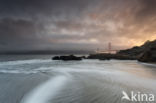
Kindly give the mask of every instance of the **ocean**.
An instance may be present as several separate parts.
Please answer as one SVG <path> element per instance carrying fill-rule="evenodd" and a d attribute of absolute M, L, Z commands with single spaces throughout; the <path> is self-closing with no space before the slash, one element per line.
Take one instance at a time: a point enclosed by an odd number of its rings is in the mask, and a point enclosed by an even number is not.
<path fill-rule="evenodd" d="M 51 60 L 52 55 L 14 55 L 2 56 L 1 54 L 0 59 L 0 103 L 156 103 L 156 64 L 141 63 L 137 61 L 133 60 L 108 60 L 104 61 L 100 60 L 91 60 L 87 59 L 80 61 L 57 61 Z M 125 93 L 130 99 L 124 99 Z M 150 97 L 152 94 L 154 98 L 153 102 Z M 133 92 L 136 95 L 132 95 Z M 145 94 L 143 98 L 142 97 L 143 94 Z M 130 96 L 136 96 L 134 97 Z"/>

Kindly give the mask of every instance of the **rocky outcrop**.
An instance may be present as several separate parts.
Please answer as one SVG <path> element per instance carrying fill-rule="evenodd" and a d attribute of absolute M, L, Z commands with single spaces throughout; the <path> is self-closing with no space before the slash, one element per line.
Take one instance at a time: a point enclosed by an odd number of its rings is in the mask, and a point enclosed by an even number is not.
<path fill-rule="evenodd" d="M 59 56 L 55 56 L 51 59 L 54 60 L 60 60 L 60 57 Z"/>
<path fill-rule="evenodd" d="M 139 47 L 134 47 L 130 49 L 124 50 L 119 51 L 117 54 L 126 55 L 135 57 L 138 61 L 143 62 L 156 62 L 156 40 L 152 41 L 148 41 L 144 43 L 144 44 Z"/>
<path fill-rule="evenodd" d="M 104 53 L 98 54 L 100 53 L 96 54 L 91 54 L 86 58 L 85 56 L 79 57 L 73 56 L 75 55 L 63 56 L 56 56 L 51 59 L 56 60 L 62 60 L 66 61 L 73 60 L 91 59 L 107 60 L 113 59 L 124 60 L 137 60 L 143 62 L 156 62 L 156 40 L 152 41 L 148 41 L 143 44 L 144 45 L 134 47 L 130 49 L 124 50 L 122 50 L 120 51 L 115 54 Z"/>
<path fill-rule="evenodd" d="M 117 54 L 123 55 L 134 56 L 136 57 L 141 54 L 144 50 L 144 48 L 136 46 L 134 47 L 133 48 L 124 50 L 120 50 Z"/>
<path fill-rule="evenodd" d="M 89 59 L 93 59 L 106 60 L 114 59 L 123 60 L 135 60 L 136 58 L 131 56 L 116 54 L 112 54 L 102 53 L 100 54 L 91 54 L 86 58 Z"/>
<path fill-rule="evenodd" d="M 140 46 L 136 46 L 132 48 L 124 50 L 120 50 L 117 54 L 126 55 L 138 57 L 143 53 L 151 48 L 156 47 L 156 40 L 152 41 L 148 41 L 144 43 L 144 44 Z"/>
<path fill-rule="evenodd" d="M 156 40 L 152 41 L 148 41 L 144 43 L 144 44 L 140 46 L 136 46 L 132 48 L 125 50 L 121 50 L 115 54 L 109 54 L 105 53 L 97 54 L 91 54 L 86 58 L 89 59 L 93 59 L 108 60 L 112 59 L 125 60 L 137 60 L 143 62 L 156 62 Z"/>
<path fill-rule="evenodd" d="M 137 60 L 143 62 L 147 62 L 156 63 L 156 47 L 151 47 L 150 49 L 141 54 L 140 58 Z"/>
<path fill-rule="evenodd" d="M 68 55 L 70 56 L 56 56 L 51 59 L 54 60 L 61 60 L 65 61 L 78 60 L 78 61 L 83 59 L 84 57 L 85 59 L 85 56 L 79 57 L 72 55 Z"/>

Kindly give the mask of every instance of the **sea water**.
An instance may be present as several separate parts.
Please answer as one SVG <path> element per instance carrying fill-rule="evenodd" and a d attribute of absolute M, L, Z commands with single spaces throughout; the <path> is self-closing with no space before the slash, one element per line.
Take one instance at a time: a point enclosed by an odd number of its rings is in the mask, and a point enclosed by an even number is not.
<path fill-rule="evenodd" d="M 55 61 L 51 60 L 51 56 L 47 55 L 48 56 L 30 56 L 24 55 L 26 56 L 12 56 L 12 60 L 11 57 L 2 56 L 0 60 L 1 60 L 0 65 L 0 103 L 134 103 L 139 101 L 122 100 L 123 95 L 123 91 L 129 97 L 131 92 L 150 95 L 151 94 L 156 95 L 156 64 L 151 64 L 141 63 L 134 60 L 110 60 L 106 61 L 94 60 L 90 60 L 88 59 L 80 61 Z M 151 102 L 147 101 L 142 101 L 138 103 L 156 103 L 156 100 Z"/>

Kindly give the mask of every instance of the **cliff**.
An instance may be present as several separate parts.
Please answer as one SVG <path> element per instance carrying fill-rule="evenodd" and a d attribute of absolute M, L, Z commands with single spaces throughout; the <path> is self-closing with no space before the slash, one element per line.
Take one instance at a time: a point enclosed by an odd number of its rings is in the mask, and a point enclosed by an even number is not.
<path fill-rule="evenodd" d="M 130 56 L 135 57 L 140 61 L 143 62 L 156 62 L 156 40 L 152 41 L 148 41 L 143 44 L 143 45 L 136 47 L 130 48 L 132 49 L 122 50 L 117 53 L 117 54 Z"/>

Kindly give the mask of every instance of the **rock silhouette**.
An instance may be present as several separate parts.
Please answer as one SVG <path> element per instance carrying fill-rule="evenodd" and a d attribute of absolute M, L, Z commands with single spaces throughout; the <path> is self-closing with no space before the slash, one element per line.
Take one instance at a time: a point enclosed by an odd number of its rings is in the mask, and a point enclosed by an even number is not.
<path fill-rule="evenodd" d="M 138 61 L 145 62 L 151 62 L 156 63 L 156 47 L 153 47 L 143 53 L 142 54 L 138 60 Z"/>
<path fill-rule="evenodd" d="M 79 57 L 72 55 L 68 55 L 70 56 L 56 56 L 51 59 L 56 60 L 61 60 L 65 61 L 78 60 L 78 61 L 83 59 L 84 57 L 85 59 L 85 56 Z"/>
<path fill-rule="evenodd" d="M 51 59 L 56 60 L 61 60 L 66 61 L 75 60 L 90 59 L 108 60 L 112 59 L 125 60 L 137 60 L 141 62 L 156 62 L 156 40 L 152 41 L 148 41 L 144 43 L 144 44 L 140 46 L 136 46 L 132 48 L 124 50 L 121 50 L 115 54 L 103 53 L 99 53 L 91 54 L 87 57 L 83 56 L 79 57 L 73 55 L 65 56 L 56 56 Z"/>
<path fill-rule="evenodd" d="M 89 59 L 93 59 L 106 60 L 114 59 L 123 60 L 134 60 L 137 58 L 126 55 L 114 54 L 105 53 L 102 53 L 100 54 L 91 54 L 86 58 Z"/>

